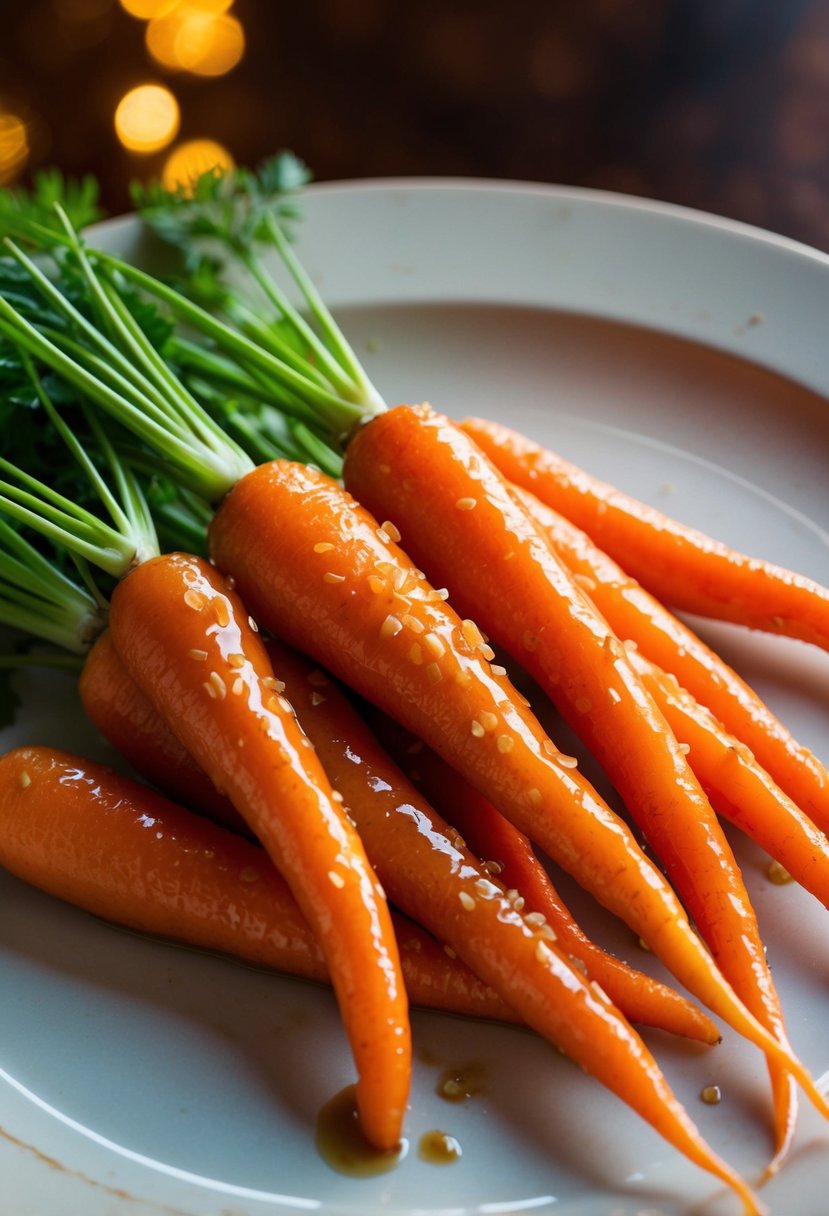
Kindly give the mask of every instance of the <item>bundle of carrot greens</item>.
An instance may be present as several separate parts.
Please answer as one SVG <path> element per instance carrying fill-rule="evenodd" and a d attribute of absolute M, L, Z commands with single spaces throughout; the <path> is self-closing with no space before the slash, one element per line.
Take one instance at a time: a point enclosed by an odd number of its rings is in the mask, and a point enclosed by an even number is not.
<path fill-rule="evenodd" d="M 750 900 L 717 816 L 736 822 L 824 903 L 829 903 L 829 775 L 736 675 L 660 602 L 829 646 L 829 591 L 663 519 L 519 436 L 478 419 L 459 425 L 425 405 L 387 409 L 294 253 L 289 237 L 304 168 L 283 155 L 258 171 L 203 176 L 191 192 L 137 191 L 143 218 L 177 253 L 164 280 L 99 249 L 48 190 L 4 200 L 0 356 L 9 390 L 2 407 L 18 433 L 0 490 L 0 620 L 85 655 L 80 692 L 90 718 L 154 784 L 226 826 L 220 827 L 90 763 L 29 747 L 0 759 L 0 862 L 27 879 L 110 918 L 332 980 L 356 1061 L 361 1127 L 374 1147 L 391 1152 L 400 1137 L 411 1061 L 406 999 L 525 1021 L 621 1097 L 681 1151 L 734 1188 L 748 1213 L 759 1210 L 746 1184 L 705 1145 L 630 1022 L 657 1025 L 713 1044 L 719 1034 L 706 1015 L 679 995 L 602 952 L 579 929 L 532 852 L 538 846 L 641 938 L 694 997 L 766 1054 L 774 1099 L 774 1172 L 792 1143 L 799 1085 L 825 1115 L 828 1105 L 791 1049 Z M 491 642 L 533 677 L 605 770 L 660 866 L 545 731 L 496 658 Z M 188 875 L 173 898 L 116 885 L 107 855 L 132 848 L 141 868 L 165 863 Z M 151 843 L 136 825 L 148 814 L 161 826 Z M 54 847 L 39 819 L 61 814 Z M 416 750 L 420 789 L 401 771 Z M 373 706 L 370 726 L 348 694 Z M 652 583 L 671 556 L 667 585 Z M 65 485 L 52 477 L 59 450 Z"/>

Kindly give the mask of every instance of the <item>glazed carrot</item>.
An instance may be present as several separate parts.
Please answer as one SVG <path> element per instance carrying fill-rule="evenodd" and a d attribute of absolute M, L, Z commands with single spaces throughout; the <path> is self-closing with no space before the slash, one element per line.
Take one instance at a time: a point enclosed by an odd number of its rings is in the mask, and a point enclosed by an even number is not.
<path fill-rule="evenodd" d="M 456 829 L 487 872 L 520 900 L 523 913 L 551 926 L 563 950 L 585 967 L 588 977 L 595 980 L 631 1022 L 657 1027 L 711 1044 L 719 1042 L 719 1031 L 711 1020 L 672 989 L 633 968 L 596 945 L 577 924 L 536 855 L 528 838 L 494 808 L 491 802 L 439 756 L 384 715 L 372 716 L 371 726 L 390 755 L 441 816 Z"/>
<path fill-rule="evenodd" d="M 218 790 L 158 713 L 152 703 L 128 674 L 116 652 L 109 631 L 101 634 L 86 656 L 79 680 L 79 692 L 86 715 L 97 729 L 138 772 L 176 800 L 238 833 L 250 835 L 250 830 L 229 799 Z"/>
<path fill-rule="evenodd" d="M 758 558 L 750 557 L 668 517 L 594 477 L 554 453 L 497 423 L 470 417 L 461 425 L 509 480 L 530 491 L 588 533 L 589 537 L 663 602 L 675 608 L 798 639 L 829 649 L 829 589 L 810 579 Z"/>
<path fill-rule="evenodd" d="M 457 835 L 435 812 L 383 750 L 338 687 L 305 660 L 274 643 L 272 649 L 289 696 L 331 779 L 343 794 L 378 875 L 395 904 L 435 934 L 515 1008 L 525 1022 L 561 1049 L 633 1108 L 680 1151 L 734 1187 L 747 1205 L 753 1201 L 745 1186 L 708 1149 L 684 1111 L 674 1098 L 647 1048 L 598 986 L 586 980 L 557 945 L 553 931 L 528 919 L 504 890 L 482 869 Z"/>
<path fill-rule="evenodd" d="M 286 884 L 261 848 L 181 807 L 107 767 L 54 749 L 23 746 L 0 757 L 0 864 L 16 876 L 95 915 L 137 931 L 211 950 L 309 980 L 329 982 L 322 951 Z M 392 913 L 407 989 L 413 1003 L 449 1012 L 513 1021 L 513 1012 L 458 960 L 451 960 L 433 938 L 403 915 Z"/>
<path fill-rule="evenodd" d="M 804 1067 L 749 1013 L 714 966 L 665 879 L 640 850 L 627 826 L 608 808 L 567 757 L 562 757 L 501 671 L 492 671 L 480 633 L 471 621 L 462 622 L 378 523 L 331 479 L 313 469 L 278 460 L 247 476 L 227 495 L 210 526 L 210 546 L 216 565 L 232 576 L 256 617 L 413 731 L 491 797 L 500 810 L 651 946 L 689 991 L 793 1072 L 821 1110 L 827 1106 Z"/>
<path fill-rule="evenodd" d="M 391 1149 L 398 1143 L 409 1085 L 410 1043 L 405 993 L 387 908 L 360 843 L 275 678 L 268 657 L 237 595 L 206 561 L 174 553 L 142 563 L 121 580 L 111 597 L 110 626 L 114 645 L 131 676 L 216 786 L 221 786 L 283 874 L 323 949 L 358 1069 L 357 1102 L 364 1135 L 375 1148 Z"/>
<path fill-rule="evenodd" d="M 675 679 L 635 652 L 631 658 L 643 681 L 657 701 L 679 740 L 689 749 L 688 759 L 718 813 L 738 827 L 774 858 L 803 886 L 829 908 L 829 842 L 826 836 L 775 783 L 742 741 L 727 732 L 706 707 L 700 705 Z"/>
<path fill-rule="evenodd" d="M 603 766 L 662 863 L 722 972 L 742 1000 L 784 1046 L 788 1047 L 781 1014 L 753 910 L 737 866 L 718 821 L 669 726 L 631 666 L 623 646 L 570 575 L 485 454 L 448 419 L 425 407 L 398 407 L 359 429 L 348 448 L 344 473 L 346 484 L 372 512 L 403 530 L 408 553 L 435 579 L 445 583 L 455 607 L 478 620 L 493 638 L 527 668 Z M 790 1121 L 781 1116 L 777 1124 L 778 1146 Z M 417 475 L 424 468 L 431 470 L 427 481 Z"/>
<path fill-rule="evenodd" d="M 587 534 L 526 490 L 514 487 L 520 501 L 551 541 L 554 548 L 620 639 L 633 640 L 645 656 L 671 674 L 733 734 L 752 750 L 759 762 L 793 801 L 824 830 L 829 830 L 829 771 L 811 751 L 798 743 L 753 690 L 689 628 L 591 541 Z"/>
<path fill-rule="evenodd" d="M 698 1009 L 673 990 L 634 970 L 597 947 L 583 934 L 559 898 L 548 876 L 536 859 L 529 841 L 434 753 L 419 742 L 418 763 L 427 782 L 426 797 L 436 805 L 433 795 L 439 795 L 444 805 L 452 808 L 453 825 L 465 835 L 474 853 L 480 857 L 501 858 L 498 881 L 507 888 L 517 888 L 526 902 L 526 911 L 546 919 L 571 957 L 586 963 L 589 977 L 597 981 L 628 1019 L 714 1044 L 720 1039 L 716 1026 Z M 198 812 L 203 792 L 211 798 L 210 813 L 220 824 L 234 813 L 231 804 L 217 792 L 130 677 L 105 634 L 90 653 L 81 682 L 84 705 L 106 738 L 120 749 L 136 770 Z M 383 716 L 385 731 L 380 732 L 384 746 L 396 742 L 403 750 L 413 738 Z M 273 664 L 280 663 L 280 646 L 272 641 L 265 644 Z M 314 680 L 325 681 L 323 673 L 314 673 Z M 114 720 L 115 732 L 108 730 Z"/>

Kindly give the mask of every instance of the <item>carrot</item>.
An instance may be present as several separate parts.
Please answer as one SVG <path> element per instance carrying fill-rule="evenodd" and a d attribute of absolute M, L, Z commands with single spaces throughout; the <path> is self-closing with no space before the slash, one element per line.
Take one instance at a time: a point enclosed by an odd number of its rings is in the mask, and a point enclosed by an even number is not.
<path fill-rule="evenodd" d="M 665 880 L 637 845 L 630 831 L 554 746 L 501 672 L 491 670 L 478 628 L 455 614 L 378 523 L 330 478 L 310 468 L 277 460 L 247 476 L 227 495 L 210 525 L 210 548 L 217 566 L 230 574 L 258 620 L 304 651 L 423 739 L 493 799 L 498 808 L 652 947 L 684 985 L 739 1031 L 792 1071 L 821 1110 L 828 1108 L 803 1065 L 750 1014 L 715 967 Z"/>
<path fill-rule="evenodd" d="M 829 908 L 829 842 L 826 836 L 775 783 L 743 742 L 727 732 L 706 707 L 700 705 L 674 678 L 635 652 L 631 658 L 643 681 L 657 701 L 679 740 L 689 749 L 688 759 L 718 813 L 738 827 L 774 858 L 807 890 Z"/>
<path fill-rule="evenodd" d="M 359 429 L 348 449 L 344 473 L 346 484 L 378 518 L 387 518 L 404 531 L 408 551 L 433 578 L 445 583 L 458 610 L 477 617 L 484 629 L 531 673 L 602 764 L 663 865 L 723 973 L 742 1000 L 780 1042 L 788 1049 L 781 1013 L 748 894 L 719 822 L 665 719 L 635 673 L 620 642 L 572 578 L 490 461 L 451 421 L 425 407 L 398 407 Z M 777 1104 L 777 1144 L 784 1140 L 791 1117 Z M 417 475 L 424 468 L 431 470 L 427 481 Z"/>
<path fill-rule="evenodd" d="M 329 982 L 323 953 L 288 887 L 262 849 L 105 766 L 55 749 L 23 746 L 0 757 L 0 865 L 36 887 L 104 919 L 144 933 L 213 951 L 309 980 Z M 450 1012 L 513 1021 L 513 1012 L 458 960 L 451 960 L 433 937 L 399 913 L 392 913 L 407 990 L 414 1004 Z"/>
<path fill-rule="evenodd" d="M 144 561 L 117 584 L 111 601 L 110 626 L 114 645 L 131 676 L 216 786 L 223 788 L 284 876 L 324 950 L 358 1070 L 357 1101 L 364 1136 L 377 1149 L 392 1149 L 399 1141 L 410 1076 L 410 1039 L 404 986 L 399 974 L 399 959 L 385 902 L 359 843 L 273 674 L 267 655 L 238 597 L 207 562 L 179 553 Z"/>
<path fill-rule="evenodd" d="M 740 1180 L 711 1153 L 667 1085 L 647 1048 L 598 986 L 586 980 L 557 945 L 552 929 L 534 924 L 480 866 L 452 829 L 438 816 L 386 754 L 340 690 L 303 659 L 272 642 L 272 652 L 298 714 L 330 777 L 342 792 L 379 877 L 395 904 L 439 937 L 506 1000 L 526 1022 L 624 1100 L 680 1151 L 731 1185 L 748 1205 L 753 1200 Z"/>
<path fill-rule="evenodd" d="M 250 835 L 250 830 L 229 799 L 219 791 L 159 715 L 152 703 L 126 671 L 115 649 L 110 632 L 100 635 L 86 656 L 79 680 L 79 692 L 85 713 L 95 727 L 140 774 L 178 801 L 236 832 Z"/>
<path fill-rule="evenodd" d="M 829 650 L 829 589 L 810 579 L 759 558 L 749 557 L 673 519 L 595 478 L 554 453 L 497 423 L 469 417 L 461 425 L 509 480 L 530 491 L 582 529 L 632 576 L 667 605 L 703 616 L 734 622 L 754 629 L 796 638 Z"/>
<path fill-rule="evenodd" d="M 671 989 L 638 972 L 595 946 L 577 926 L 533 853 L 530 842 L 429 749 L 418 743 L 418 764 L 427 780 L 426 796 L 435 806 L 450 805 L 454 828 L 458 826 L 478 857 L 500 857 L 498 881 L 507 888 L 515 888 L 526 901 L 525 910 L 550 924 L 570 956 L 587 965 L 588 976 L 598 982 L 628 1019 L 713 1044 L 720 1040 L 717 1028 L 702 1012 Z M 106 633 L 90 651 L 81 680 L 82 698 L 87 711 L 106 738 L 128 758 L 136 770 L 198 812 L 203 794 L 208 794 L 210 816 L 222 824 L 234 814 L 232 805 L 216 790 L 131 679 Z M 383 718 L 382 741 L 386 747 L 391 740 L 393 756 L 411 741 L 387 718 Z M 271 640 L 265 644 L 273 664 L 280 664 L 280 646 Z M 319 671 L 311 677 L 319 685 L 328 679 Z"/>
<path fill-rule="evenodd" d="M 596 980 L 629 1021 L 656 1027 L 712 1044 L 719 1041 L 719 1030 L 708 1017 L 673 990 L 633 968 L 596 945 L 577 924 L 536 855 L 528 838 L 497 811 L 490 801 L 428 747 L 379 713 L 370 723 L 386 749 L 416 787 L 457 831 L 487 871 L 516 896 L 525 914 L 553 928 L 563 951 L 583 965 L 589 978 Z"/>
<path fill-rule="evenodd" d="M 514 487 L 520 502 L 547 535 L 560 557 L 620 638 L 633 640 L 645 656 L 671 674 L 733 734 L 741 739 L 782 789 L 824 830 L 829 830 L 829 771 L 811 751 L 799 744 L 754 691 L 687 626 L 591 541 L 587 534 L 526 490 Z"/>

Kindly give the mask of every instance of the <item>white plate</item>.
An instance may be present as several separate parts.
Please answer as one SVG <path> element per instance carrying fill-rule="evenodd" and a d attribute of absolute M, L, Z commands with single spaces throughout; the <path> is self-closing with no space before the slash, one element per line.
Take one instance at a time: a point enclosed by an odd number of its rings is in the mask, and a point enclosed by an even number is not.
<path fill-rule="evenodd" d="M 331 999 L 324 990 L 124 934 L 0 875 L 0 1206 L 5 1216 L 246 1216 L 295 1212 L 412 1216 L 524 1213 L 606 1216 L 736 1212 L 736 1204 L 610 1097 L 528 1033 L 422 1013 L 415 1014 L 416 1074 L 407 1131 L 413 1148 L 394 1172 L 372 1179 L 345 1178 L 324 1165 L 314 1149 L 315 1114 L 328 1097 L 351 1080 L 351 1068 Z M 451 414 L 478 413 L 504 419 L 670 512 L 731 541 L 829 582 L 829 538 L 825 470 L 829 467 L 828 344 L 829 258 L 766 234 L 675 209 L 595 193 L 494 184 L 383 182 L 316 188 L 308 196 L 300 250 L 389 401 L 428 399 Z M 759 850 L 737 843 L 756 902 L 796 1048 L 818 1076 L 828 1070 L 829 938 L 825 912 L 797 889 L 770 886 Z M 708 1051 L 649 1035 L 666 1072 L 707 1136 L 737 1166 L 756 1176 L 769 1152 L 767 1090 L 761 1056 L 727 1034 L 721 1047 Z M 749 637 L 723 627 L 709 631 L 805 742 L 827 756 L 829 660 L 804 646 Z M 107 757 L 107 750 L 82 723 L 70 678 L 34 674 L 22 683 L 26 711 L 0 744 L 50 742 Z M 829 1166 L 829 1132 L 805 1109 L 796 1152 L 765 1197 L 777 1214 L 822 1212 Z M 442 1068 L 481 1064 L 487 1092 L 461 1106 L 445 1104 L 434 1092 Z M 418 1159 L 417 1139 L 431 1127 L 456 1135 L 464 1151 L 460 1163 L 440 1168 Z M 588 927 L 645 966 L 631 942 L 575 896 Z M 127 219 L 103 229 L 108 244 L 135 254 L 137 228 Z M 707 1108 L 697 1095 L 710 1082 L 722 1086 L 723 1103 Z"/>

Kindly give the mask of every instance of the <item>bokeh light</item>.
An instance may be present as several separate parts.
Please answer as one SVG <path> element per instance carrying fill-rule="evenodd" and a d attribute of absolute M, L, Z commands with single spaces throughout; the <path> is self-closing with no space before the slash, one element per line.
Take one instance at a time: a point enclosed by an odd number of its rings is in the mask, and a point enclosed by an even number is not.
<path fill-rule="evenodd" d="M 199 176 L 214 169 L 227 170 L 234 168 L 234 159 L 228 150 L 218 142 L 208 139 L 196 139 L 182 143 L 171 151 L 164 164 L 161 175 L 162 184 L 168 189 L 182 188 L 186 191 L 190 188 Z"/>
<path fill-rule="evenodd" d="M 29 155 L 29 145 L 27 127 L 22 118 L 15 114 L 0 109 L 0 184 L 5 184 L 13 180 L 25 163 Z"/>
<path fill-rule="evenodd" d="M 170 90 L 158 84 L 144 84 L 131 89 L 121 99 L 116 109 L 114 118 L 115 130 L 120 141 L 128 150 L 143 154 L 149 154 L 167 146 L 175 137 L 178 132 L 180 119 L 178 102 Z"/>
<path fill-rule="evenodd" d="M 234 17 L 225 12 L 216 12 L 204 1 L 200 3 L 185 3 L 176 5 L 167 15 L 151 20 L 146 30 L 146 41 L 149 52 L 162 66 L 202 76 L 213 77 L 224 75 L 237 65 L 245 51 L 245 38 L 241 23 Z"/>
<path fill-rule="evenodd" d="M 120 0 L 121 7 L 132 16 L 144 20 L 151 20 L 165 15 L 178 5 L 179 0 Z"/>

